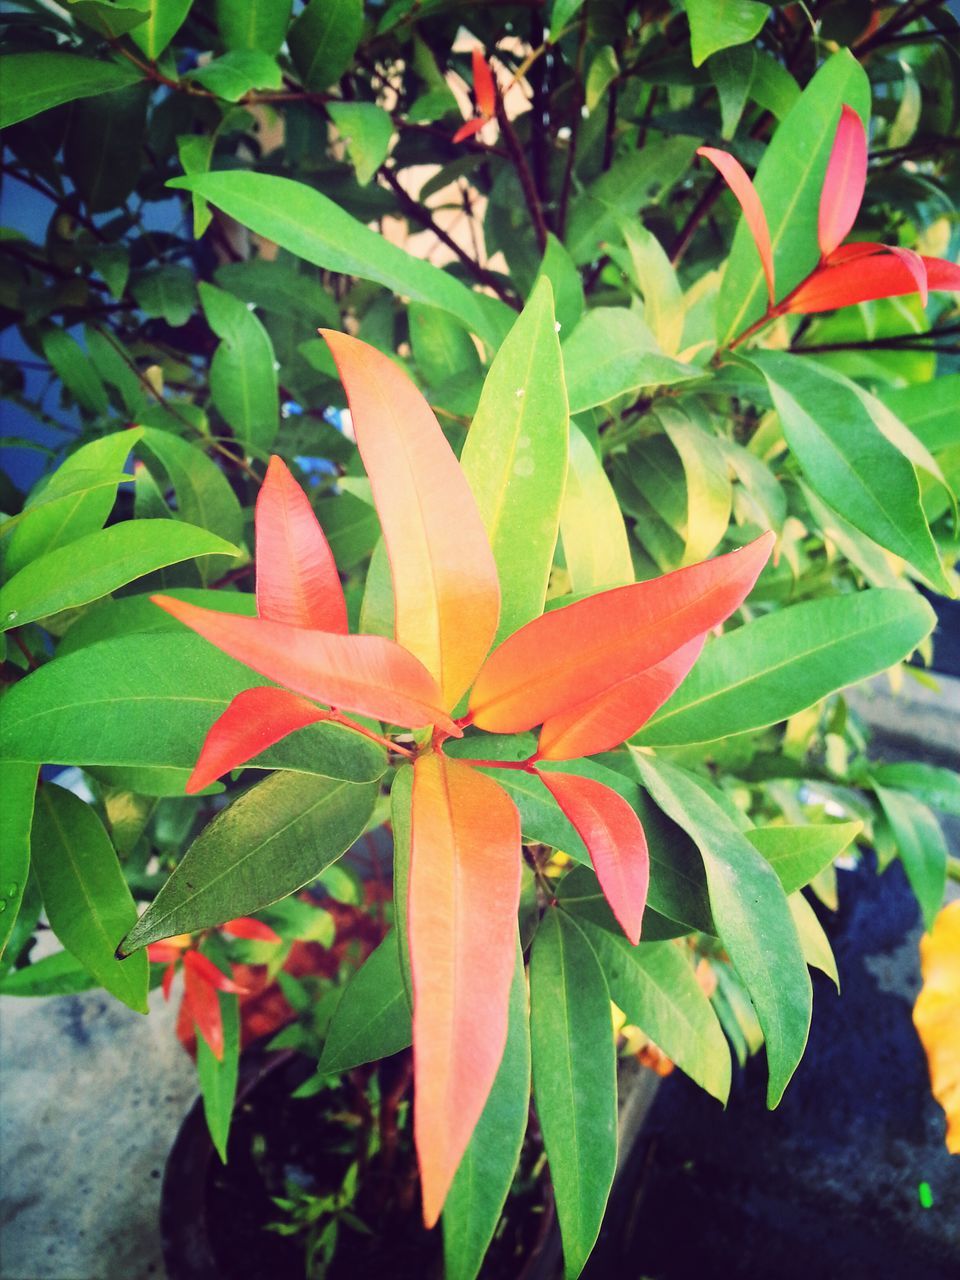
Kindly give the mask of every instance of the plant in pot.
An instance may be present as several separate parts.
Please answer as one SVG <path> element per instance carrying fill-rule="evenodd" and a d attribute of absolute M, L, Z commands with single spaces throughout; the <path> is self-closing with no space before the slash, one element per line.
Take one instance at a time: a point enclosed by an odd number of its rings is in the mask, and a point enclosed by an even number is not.
<path fill-rule="evenodd" d="M 935 618 L 916 586 L 953 593 L 957 442 L 951 433 L 951 378 L 934 380 L 960 274 L 938 211 L 950 197 L 923 90 L 937 71 L 937 41 L 897 73 L 882 28 L 812 39 L 791 8 L 755 28 L 670 5 L 643 22 L 632 7 L 554 4 L 546 35 L 536 6 L 470 14 L 472 39 L 449 6 L 279 4 L 251 27 L 224 4 L 77 7 L 77 13 L 12 24 L 5 106 L 14 176 L 53 201 L 44 242 L 7 240 L 6 312 L 23 335 L 23 370 L 4 369 L 13 403 L 55 424 L 76 414 L 76 439 L 2 526 L 1 624 L 9 638 L 0 746 L 6 797 L 4 991 L 79 989 L 97 983 L 143 1010 L 150 978 L 144 947 L 167 962 L 207 955 L 191 1002 L 208 1019 L 241 949 L 223 951 L 219 926 L 253 916 L 289 945 L 302 926 L 290 898 L 387 820 L 394 838 L 393 929 L 334 999 L 328 986 L 283 981 L 323 1039 L 310 1045 L 324 1079 L 329 1071 L 354 1078 L 353 1115 L 377 1114 L 322 1191 L 273 1188 L 316 1268 L 363 1244 L 363 1173 L 394 1068 L 367 1065 L 412 1047 L 413 1091 L 404 1140 L 415 1152 L 428 1228 L 442 1218 L 447 1275 L 474 1276 L 498 1224 L 527 1131 L 531 1080 L 568 1275 L 579 1274 L 595 1243 L 618 1159 L 613 1001 L 662 1053 L 724 1101 L 732 1079 L 730 1045 L 740 1058 L 764 1045 L 774 1106 L 800 1060 L 811 1015 L 809 963 L 830 967 L 829 947 L 802 890 L 830 898 L 830 864 L 864 838 L 864 813 L 846 783 L 840 690 L 928 651 Z M 892 172 L 881 154 L 866 192 L 872 77 L 880 152 L 902 147 L 911 123 L 883 96 L 897 76 L 922 94 L 914 123 L 922 174 Z M 891 826 L 890 847 L 942 896 L 947 853 L 927 822 Z M 450 269 L 433 266 L 368 225 L 397 217 L 440 237 Z M 232 1089 L 201 1035 L 201 1076 L 225 1151 Z M 29 949 L 41 911 L 67 950 L 31 965 Z M 84 140 L 106 110 L 109 164 L 91 167 Z M 462 243 L 427 204 L 434 191 L 479 238 Z M 82 798 L 48 776 L 35 788 L 40 764 L 82 768 Z M 50 407 L 26 376 L 38 364 L 58 377 L 63 405 Z M 903 4 L 890 39 L 914 20 L 920 34 L 941 29 Z M 171 192 L 175 230 L 151 224 Z M 464 85 L 473 85 L 478 113 L 463 124 Z"/>

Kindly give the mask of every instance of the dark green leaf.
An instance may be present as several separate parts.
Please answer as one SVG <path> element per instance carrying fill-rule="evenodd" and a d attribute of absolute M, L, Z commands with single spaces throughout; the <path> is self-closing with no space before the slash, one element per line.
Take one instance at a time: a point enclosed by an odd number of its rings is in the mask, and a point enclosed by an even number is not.
<path fill-rule="evenodd" d="M 215 352 L 210 369 L 210 387 L 214 404 L 242 441 L 262 451 L 268 450 L 276 435 L 278 426 L 278 390 L 274 351 L 270 338 L 259 319 L 234 295 L 202 282 L 200 288 L 201 301 L 209 324 L 222 341 Z"/>
<path fill-rule="evenodd" d="M 140 80 L 141 72 L 127 62 L 109 62 L 58 52 L 37 52 L 6 55 L 0 61 L 0 79 L 4 85 L 0 103 L 0 129 L 61 104 L 89 96 L 104 95 Z"/>
<path fill-rule="evenodd" d="M 182 266 L 168 265 L 140 274 L 131 283 L 131 292 L 143 311 L 149 316 L 163 317 L 172 328 L 184 325 L 191 316 L 197 303 L 196 283 L 192 271 Z"/>
<path fill-rule="evenodd" d="M 81 406 L 94 414 L 105 414 L 109 406 L 106 390 L 97 372 L 76 340 L 63 329 L 54 327 L 45 330 L 40 337 L 44 355 L 66 387 Z"/>
<path fill-rule="evenodd" d="M 271 55 L 278 52 L 286 34 L 291 8 L 291 0 L 216 0 L 215 7 L 216 22 L 227 49 L 258 50 Z"/>
<path fill-rule="evenodd" d="M 403 981 L 397 937 L 391 930 L 350 979 L 339 1001 L 327 1032 L 317 1070 L 322 1073 L 339 1074 L 366 1063 L 388 1057 L 408 1047 L 412 1038 L 411 1008 Z"/>
<path fill-rule="evenodd" d="M 371 180 L 388 155 L 394 131 L 391 117 L 383 108 L 373 103 L 337 101 L 327 103 L 327 109 L 345 146 L 350 160 L 354 167 L 358 183 L 363 186 Z"/>
<path fill-rule="evenodd" d="M 218 1060 L 201 1035 L 196 1036 L 197 1072 L 208 1131 L 222 1163 L 227 1162 L 227 1146 L 237 1087 L 240 1043 L 239 1001 L 235 994 L 218 992 L 223 1032 L 223 1057 Z"/>
<path fill-rule="evenodd" d="M 17 919 L 30 869 L 30 837 L 37 783 L 38 766 L 30 763 L 4 764 L 2 786 L 3 799 L 0 808 L 0 956 L 2 956 Z"/>
<path fill-rule="evenodd" d="M 74 994 L 90 990 L 101 984 L 69 951 L 62 951 L 47 956 L 22 968 L 10 970 L 0 978 L 0 994 L 8 996 L 33 997 L 45 997 Z"/>
<path fill-rule="evenodd" d="M 73 108 L 64 149 L 64 166 L 90 212 L 96 213 L 109 211 L 123 204 L 139 181 L 149 88 L 144 84 L 136 84 L 114 92 L 85 98 Z M 90 145 L 91 138 L 98 139 L 95 147 Z"/>
<path fill-rule="evenodd" d="M 309 89 L 321 91 L 338 81 L 351 63 L 363 29 L 363 0 L 312 0 L 291 26 L 288 35 L 290 52 L 304 85 Z"/>
<path fill-rule="evenodd" d="M 944 900 L 948 854 L 942 831 L 935 817 L 926 806 L 909 793 L 890 789 L 875 784 L 875 791 L 892 830 L 897 849 L 908 879 L 921 907 L 925 928 L 930 930 Z"/>
<path fill-rule="evenodd" d="M 918 800 L 953 816 L 960 817 L 960 775 L 949 769 L 920 762 L 899 762 L 871 766 L 871 775 L 874 781 L 884 787 L 908 791 Z"/>

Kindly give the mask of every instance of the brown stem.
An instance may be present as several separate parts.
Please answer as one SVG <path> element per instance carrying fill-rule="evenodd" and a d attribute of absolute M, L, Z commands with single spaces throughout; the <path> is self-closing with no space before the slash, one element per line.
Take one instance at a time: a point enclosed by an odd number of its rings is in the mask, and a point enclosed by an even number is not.
<path fill-rule="evenodd" d="M 547 243 L 547 227 L 532 175 L 522 148 L 505 111 L 502 98 L 498 92 L 496 115 L 504 140 L 518 176 L 537 239 L 538 247 L 541 255 L 545 252 Z"/>
<path fill-rule="evenodd" d="M 926 0 L 922 3 L 918 3 L 914 0 L 907 0 L 889 19 L 861 42 L 853 45 L 853 51 L 858 59 L 862 59 L 865 54 L 886 43 L 894 35 L 910 23 L 924 16 L 926 12 L 942 6 L 943 0 Z"/>
<path fill-rule="evenodd" d="M 561 190 L 557 223 L 559 237 L 563 240 L 566 230 L 568 209 L 574 171 L 582 112 L 585 101 L 585 88 L 583 78 L 583 67 L 587 34 L 587 17 L 588 3 L 585 3 L 580 16 L 580 28 L 578 48 L 574 71 L 575 90 L 573 104 L 573 117 L 570 129 L 570 136 L 568 152 Z"/>

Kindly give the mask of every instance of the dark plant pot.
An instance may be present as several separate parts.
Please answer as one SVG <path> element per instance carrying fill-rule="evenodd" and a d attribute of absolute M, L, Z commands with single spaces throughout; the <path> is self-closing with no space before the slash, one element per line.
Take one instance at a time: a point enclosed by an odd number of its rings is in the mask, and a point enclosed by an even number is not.
<path fill-rule="evenodd" d="M 319 1168 L 328 1169 L 330 1178 L 341 1179 L 350 1157 L 324 1146 L 324 1111 L 336 1099 L 320 1093 L 311 1099 L 289 1101 L 291 1092 L 312 1074 L 312 1062 L 293 1051 L 269 1052 L 260 1043 L 242 1053 L 227 1167 L 222 1166 L 208 1134 L 200 1098 L 185 1117 L 167 1161 L 162 1191 L 160 1226 L 164 1260 L 169 1280 L 303 1280 L 304 1260 L 302 1244 L 264 1229 L 265 1222 L 282 1216 L 269 1197 L 283 1192 L 283 1185 L 267 1188 L 250 1153 L 262 1129 L 271 1131 L 270 1159 L 274 1177 L 304 1180 Z M 410 1195 L 411 1207 L 397 1229 L 391 1229 L 385 1238 L 341 1232 L 341 1239 L 349 1239 L 350 1261 L 331 1267 L 330 1278 L 370 1275 L 385 1280 L 439 1280 L 443 1274 L 441 1231 L 426 1232 L 420 1222 L 419 1196 Z M 519 1258 L 488 1258 L 481 1273 L 482 1280 L 552 1280 L 560 1273 L 560 1242 L 548 1179 L 541 1179 L 537 1212 L 508 1200 L 507 1216 L 516 1237 L 528 1241 Z"/>

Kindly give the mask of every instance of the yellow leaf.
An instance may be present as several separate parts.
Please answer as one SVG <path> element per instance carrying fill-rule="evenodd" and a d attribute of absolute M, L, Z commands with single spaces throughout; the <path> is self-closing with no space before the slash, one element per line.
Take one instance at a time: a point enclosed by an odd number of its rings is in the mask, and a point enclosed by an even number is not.
<path fill-rule="evenodd" d="M 954 901 L 943 908 L 936 917 L 932 930 L 921 938 L 920 951 L 923 986 L 914 1007 L 913 1019 L 927 1056 L 933 1093 L 946 1113 L 947 1121 L 946 1145 L 951 1154 L 960 1154 L 960 901 Z"/>

